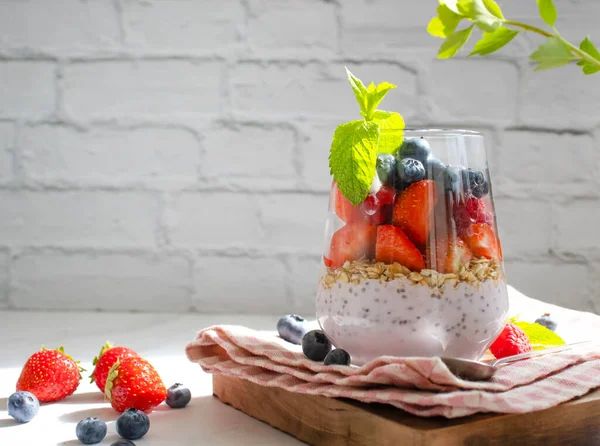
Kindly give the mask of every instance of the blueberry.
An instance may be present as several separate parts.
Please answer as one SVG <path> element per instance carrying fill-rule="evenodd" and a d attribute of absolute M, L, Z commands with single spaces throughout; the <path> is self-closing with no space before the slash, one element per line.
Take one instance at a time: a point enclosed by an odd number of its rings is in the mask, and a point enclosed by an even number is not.
<path fill-rule="evenodd" d="M 443 176 L 446 166 L 443 162 L 438 159 L 433 157 L 429 157 L 424 165 L 426 172 L 426 178 L 432 180 L 438 180 L 443 181 Z"/>
<path fill-rule="evenodd" d="M 462 189 L 463 180 L 462 176 L 463 168 L 460 166 L 452 166 L 448 165 L 444 172 L 444 192 L 452 192 L 456 194 L 460 193 Z"/>
<path fill-rule="evenodd" d="M 116 420 L 116 432 L 122 437 L 129 440 L 133 440 L 141 438 L 148 432 L 150 425 L 150 421 L 147 415 L 143 412 L 133 408 L 129 408 Z"/>
<path fill-rule="evenodd" d="M 111 444 L 111 446 L 137 446 L 132 441 L 123 439 L 120 439 Z"/>
<path fill-rule="evenodd" d="M 172 408 L 183 408 L 190 402 L 191 398 L 191 392 L 187 387 L 180 383 L 177 383 L 169 387 L 166 400 L 167 405 Z"/>
<path fill-rule="evenodd" d="M 76 429 L 76 436 L 83 444 L 95 444 L 101 442 L 107 434 L 107 426 L 105 422 L 95 417 L 88 417 L 78 422 Z"/>
<path fill-rule="evenodd" d="M 38 412 L 40 404 L 36 396 L 30 392 L 24 391 L 20 391 L 12 394 L 8 399 L 8 414 L 20 423 L 26 423 L 32 420 Z"/>
<path fill-rule="evenodd" d="M 342 349 L 335 349 L 326 355 L 324 362 L 324 365 L 344 365 L 348 366 L 351 362 L 351 358 L 349 353 Z"/>
<path fill-rule="evenodd" d="M 481 198 L 489 193 L 489 184 L 483 172 L 468 168 L 470 169 L 463 171 L 463 179 L 465 191 L 470 191 L 474 197 Z"/>
<path fill-rule="evenodd" d="M 555 331 L 557 327 L 557 322 L 553 319 L 551 317 L 549 313 L 546 313 L 539 318 L 535 320 L 535 323 L 537 323 L 547 328 L 552 331 Z"/>
<path fill-rule="evenodd" d="M 302 346 L 303 352 L 307 358 L 316 361 L 323 361 L 332 348 L 331 343 L 321 330 L 312 330 L 305 334 L 302 339 Z"/>
<path fill-rule="evenodd" d="M 423 137 L 418 138 L 411 138 L 404 140 L 397 153 L 396 156 L 399 161 L 405 158 L 413 158 L 425 163 L 431 152 L 429 144 Z"/>
<path fill-rule="evenodd" d="M 308 330 L 307 325 L 308 327 L 307 321 L 298 315 L 290 314 L 279 319 L 277 326 L 278 333 L 281 338 L 291 343 L 298 345 L 302 343 L 302 338 Z"/>
<path fill-rule="evenodd" d="M 395 180 L 396 172 L 396 159 L 393 155 L 389 154 L 380 154 L 377 156 L 376 165 L 377 175 L 382 183 L 390 185 L 394 184 Z"/>
<path fill-rule="evenodd" d="M 397 165 L 397 169 L 398 179 L 400 183 L 407 184 L 413 183 L 424 179 L 425 175 L 425 169 L 421 161 L 411 158 L 405 158 L 400 161 Z"/>

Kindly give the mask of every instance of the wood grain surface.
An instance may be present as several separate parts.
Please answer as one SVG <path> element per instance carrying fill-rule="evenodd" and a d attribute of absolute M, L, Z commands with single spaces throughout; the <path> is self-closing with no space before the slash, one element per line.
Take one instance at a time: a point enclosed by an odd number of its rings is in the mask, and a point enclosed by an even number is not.
<path fill-rule="evenodd" d="M 353 401 L 293 393 L 282 389 L 261 386 L 242 379 L 213 375 L 213 393 L 221 401 L 257 419 L 265 422 L 311 445 L 359 445 L 380 446 L 390 445 L 413 446 L 511 446 L 515 445 L 572 446 L 600 446 L 600 389 L 581 398 L 546 410 L 525 414 L 491 415 L 478 415 L 452 420 L 439 417 L 433 418 L 416 417 L 391 406 L 359 403 Z"/>

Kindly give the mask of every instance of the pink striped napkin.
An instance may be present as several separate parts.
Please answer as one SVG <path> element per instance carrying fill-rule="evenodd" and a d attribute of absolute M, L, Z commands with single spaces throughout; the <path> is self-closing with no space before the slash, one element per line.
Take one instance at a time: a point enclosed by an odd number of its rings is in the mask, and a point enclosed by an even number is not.
<path fill-rule="evenodd" d="M 186 346 L 188 359 L 199 364 L 205 372 L 246 379 L 260 385 L 278 387 L 294 392 L 354 399 L 359 401 L 389 404 L 419 416 L 443 416 L 449 418 L 461 417 L 480 412 L 523 413 L 545 409 L 583 395 L 600 386 L 600 344 L 586 344 L 567 351 L 530 359 L 502 367 L 491 380 L 484 382 L 471 382 L 455 377 L 439 358 L 411 358 L 381 357 L 360 367 L 327 366 L 304 358 L 300 347 L 284 342 L 273 332 L 256 331 L 244 327 L 224 325 L 209 327 L 200 331 L 195 339 Z M 593 324 L 594 329 L 587 334 L 597 332 L 600 316 L 563 309 L 563 320 L 579 323 L 580 330 L 587 331 L 581 320 Z M 530 299 L 529 306 L 541 302 Z"/>

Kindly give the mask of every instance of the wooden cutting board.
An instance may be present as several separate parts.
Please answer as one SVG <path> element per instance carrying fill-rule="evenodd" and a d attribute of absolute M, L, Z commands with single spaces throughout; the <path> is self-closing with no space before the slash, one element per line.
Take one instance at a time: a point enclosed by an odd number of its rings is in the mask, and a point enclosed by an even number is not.
<path fill-rule="evenodd" d="M 443 418 L 423 418 L 414 416 L 391 406 L 359 403 L 353 401 L 293 393 L 282 389 L 265 387 L 241 379 L 213 375 L 213 393 L 218 399 L 249 415 L 312 445 L 354 445 L 383 446 L 388 445 L 411 446 L 535 446 L 600 446 L 600 389 L 581 398 L 546 410 L 525 414 L 493 415 L 478 415 L 450 420 Z"/>

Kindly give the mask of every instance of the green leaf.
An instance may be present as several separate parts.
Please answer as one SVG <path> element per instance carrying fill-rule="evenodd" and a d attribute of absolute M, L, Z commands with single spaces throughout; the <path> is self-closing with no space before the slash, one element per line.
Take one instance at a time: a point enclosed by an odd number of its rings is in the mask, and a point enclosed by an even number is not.
<path fill-rule="evenodd" d="M 330 172 L 342 193 L 352 204 L 358 205 L 366 198 L 376 171 L 376 160 L 380 134 L 379 125 L 373 121 L 356 120 L 338 126 L 333 136 L 329 159 Z"/>
<path fill-rule="evenodd" d="M 565 341 L 557 334 L 540 324 L 521 321 L 512 322 L 521 328 L 525 333 L 529 339 L 533 349 L 536 350 L 564 345 Z"/>
<path fill-rule="evenodd" d="M 500 19 L 504 20 L 504 17 L 501 10 L 500 6 L 493 0 L 483 0 L 483 2 L 489 12 L 496 17 Z"/>
<path fill-rule="evenodd" d="M 460 31 L 455 32 L 446 38 L 446 39 L 442 44 L 438 52 L 438 58 L 442 59 L 451 58 L 466 44 L 469 39 L 473 29 L 473 24 L 467 28 Z"/>
<path fill-rule="evenodd" d="M 444 4 L 440 4 L 437 9 L 438 15 L 431 20 L 427 29 L 430 34 L 436 37 L 445 38 L 453 33 L 463 17 L 453 11 Z"/>
<path fill-rule="evenodd" d="M 457 6 L 458 0 L 441 0 L 439 1 L 440 5 L 444 5 L 449 9 L 456 14 L 459 14 L 459 11 Z"/>
<path fill-rule="evenodd" d="M 488 8 L 484 0 L 462 0 L 457 3 L 458 10 L 460 14 L 473 21 L 474 21 L 477 26 L 484 31 L 493 32 L 501 25 L 503 20 L 492 13 Z"/>
<path fill-rule="evenodd" d="M 584 51 L 596 60 L 600 61 L 600 53 L 591 41 L 588 36 L 582 41 L 580 45 L 580 49 Z M 583 73 L 587 75 L 595 73 L 600 71 L 600 67 L 582 59 L 576 64 L 583 67 L 582 68 Z"/>
<path fill-rule="evenodd" d="M 373 117 L 373 121 L 379 125 L 380 133 L 380 137 L 378 147 L 378 153 L 392 153 L 401 145 L 403 138 L 405 123 L 402 117 L 399 113 L 380 110 L 375 110 Z"/>
<path fill-rule="evenodd" d="M 364 114 L 365 120 L 372 120 L 374 111 L 381 102 L 387 93 L 392 89 L 398 88 L 393 84 L 386 82 L 382 82 L 375 87 L 373 83 L 369 86 L 368 93 L 366 111 Z M 373 88 L 370 86 L 373 85 Z"/>
<path fill-rule="evenodd" d="M 537 0 L 540 15 L 544 22 L 550 26 L 553 27 L 556 21 L 557 16 L 557 12 L 552 0 Z"/>
<path fill-rule="evenodd" d="M 351 86 L 357 100 L 360 106 L 361 112 L 365 112 L 366 111 L 368 91 L 360 79 L 356 78 L 348 69 L 349 68 L 345 67 L 349 82 Z"/>
<path fill-rule="evenodd" d="M 476 43 L 473 50 L 469 55 L 479 55 L 481 56 L 490 54 L 498 50 L 510 42 L 519 32 L 505 27 L 500 27 L 495 31 L 490 33 L 484 32 L 481 39 Z"/>
<path fill-rule="evenodd" d="M 539 46 L 537 50 L 530 55 L 530 59 L 538 64 L 535 69 L 537 71 L 547 69 L 556 68 L 567 64 L 574 59 L 570 49 L 563 41 L 556 37 L 549 37 L 544 43 Z"/>

